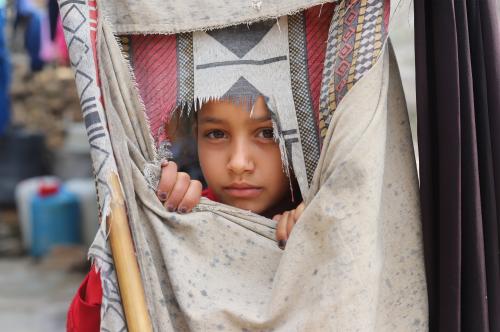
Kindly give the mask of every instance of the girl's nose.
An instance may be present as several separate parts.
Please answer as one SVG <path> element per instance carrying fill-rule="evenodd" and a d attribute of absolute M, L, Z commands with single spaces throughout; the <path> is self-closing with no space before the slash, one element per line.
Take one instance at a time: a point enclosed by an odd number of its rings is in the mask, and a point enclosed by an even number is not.
<path fill-rule="evenodd" d="M 246 172 L 252 172 L 254 169 L 254 164 L 251 157 L 250 148 L 249 144 L 243 141 L 237 141 L 233 143 L 233 147 L 230 152 L 229 160 L 227 166 L 230 171 L 236 174 L 242 174 Z"/>

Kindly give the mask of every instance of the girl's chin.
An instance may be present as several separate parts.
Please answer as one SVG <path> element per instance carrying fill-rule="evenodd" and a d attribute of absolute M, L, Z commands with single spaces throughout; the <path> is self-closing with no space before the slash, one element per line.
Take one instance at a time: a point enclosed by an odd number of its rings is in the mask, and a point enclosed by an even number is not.
<path fill-rule="evenodd" d="M 264 210 L 265 212 L 265 206 L 263 209 L 262 205 L 264 204 L 258 202 L 254 202 L 246 200 L 240 200 L 234 201 L 236 200 L 231 200 L 231 201 L 224 203 L 228 205 L 229 205 L 258 214 L 261 214 Z"/>

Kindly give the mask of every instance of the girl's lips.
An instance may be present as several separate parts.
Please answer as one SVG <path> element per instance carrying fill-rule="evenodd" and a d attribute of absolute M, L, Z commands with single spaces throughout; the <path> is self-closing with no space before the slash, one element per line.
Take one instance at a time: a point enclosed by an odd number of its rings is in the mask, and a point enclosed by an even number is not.
<path fill-rule="evenodd" d="M 257 197 L 261 193 L 263 189 L 259 187 L 256 187 L 248 185 L 234 185 L 223 188 L 225 189 L 223 190 L 231 196 L 238 198 L 252 198 Z"/>

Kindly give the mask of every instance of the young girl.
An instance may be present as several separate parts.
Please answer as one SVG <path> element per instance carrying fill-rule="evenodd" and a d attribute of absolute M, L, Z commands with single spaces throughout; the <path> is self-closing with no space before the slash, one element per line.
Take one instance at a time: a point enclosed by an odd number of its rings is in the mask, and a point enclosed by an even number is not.
<path fill-rule="evenodd" d="M 298 205 L 298 199 L 292 197 L 290 180 L 285 173 L 278 144 L 274 138 L 271 117 L 263 97 L 258 97 L 251 112 L 247 111 L 244 106 L 226 101 L 212 101 L 205 104 L 197 116 L 196 132 L 199 162 L 208 188 L 203 191 L 201 181 L 192 180 L 187 173 L 178 172 L 176 163 L 172 161 L 164 162 L 157 192 L 158 197 L 170 212 L 188 213 L 198 204 L 202 195 L 215 201 L 254 212 L 277 221 L 276 236 L 279 247 L 283 249 L 293 228 L 304 208 L 303 202 Z M 100 323 L 100 309 L 102 294 L 100 278 L 93 268 L 80 287 L 69 309 L 67 325 L 68 331 L 98 331 Z"/>
<path fill-rule="evenodd" d="M 210 102 L 205 104 L 198 115 L 196 129 L 199 162 L 209 189 L 204 191 L 204 195 L 219 202 L 253 212 L 278 221 L 276 236 L 282 248 L 295 222 L 303 209 L 303 204 L 294 209 L 298 203 L 291 198 L 290 182 L 283 169 L 279 147 L 274 138 L 271 118 L 263 98 L 259 97 L 254 105 L 251 114 L 242 106 L 225 101 Z M 198 203 L 202 193 L 202 186 L 199 181 L 190 179 L 187 173 L 177 172 L 177 165 L 172 161 L 163 163 L 161 179 L 158 188 L 158 196 L 168 210 L 183 213 L 189 212 Z"/>

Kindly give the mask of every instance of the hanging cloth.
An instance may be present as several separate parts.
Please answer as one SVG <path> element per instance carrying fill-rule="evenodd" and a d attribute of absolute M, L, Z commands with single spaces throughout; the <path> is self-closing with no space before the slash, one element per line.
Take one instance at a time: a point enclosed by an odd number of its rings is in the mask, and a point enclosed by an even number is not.
<path fill-rule="evenodd" d="M 157 331 L 190 331 L 225 330 L 229 331 L 352 330 L 427 330 L 427 297 L 420 226 L 417 176 L 408 119 L 399 75 L 384 24 L 386 9 L 384 1 L 340 2 L 335 6 L 326 38 L 322 74 L 311 82 L 321 85 L 317 112 L 306 113 L 306 121 L 319 124 L 302 131 L 296 91 L 293 86 L 293 21 L 308 14 L 302 11 L 317 3 L 261 4 L 250 17 L 231 14 L 243 12 L 242 1 L 206 8 L 204 2 L 188 1 L 180 4 L 168 15 L 169 3 L 141 2 L 142 10 L 131 10 L 135 2 L 116 3 L 100 2 L 105 18 L 98 18 L 95 3 L 90 2 L 90 9 L 83 5 L 60 3 L 67 41 L 75 41 L 69 48 L 92 150 L 102 215 L 109 214 L 108 174 L 119 173 L 152 325 Z M 260 42 L 272 40 L 277 50 L 252 48 L 258 61 L 283 56 L 287 59 L 270 65 L 278 65 L 278 90 L 253 78 L 255 68 L 242 68 L 245 80 L 267 98 L 282 148 L 283 161 L 291 163 L 300 183 L 306 207 L 283 252 L 276 246 L 274 222 L 258 215 L 203 198 L 193 213 L 182 215 L 165 211 L 154 190 L 161 160 L 166 157 L 162 146 L 156 147 L 150 123 L 152 118 L 134 59 L 126 50 L 134 47 L 121 42 L 117 35 L 153 32 L 173 36 L 177 62 L 184 59 L 179 48 L 192 46 L 192 57 L 173 68 L 193 70 L 193 84 L 175 88 L 174 106 L 230 96 L 239 78 L 224 80 L 210 90 L 203 75 L 195 71 L 210 66 L 209 50 L 229 53 L 214 41 L 212 30 L 203 33 L 200 29 L 234 25 L 244 22 L 266 21 L 270 17 L 275 17 Z M 101 330 L 120 330 L 126 328 L 113 262 L 103 222 L 89 253 L 100 270 L 103 288 Z M 304 143 L 316 131 L 319 154 L 309 178 Z M 197 7 L 208 16 L 189 27 L 190 18 L 178 14 L 180 9 Z M 287 148 L 285 130 L 295 130 L 294 147 Z M 75 24 L 81 13 L 93 18 L 87 26 Z M 306 60 L 299 69 L 308 70 Z M 187 97 L 176 100 L 179 92 Z M 95 45 L 96 62 L 91 51 Z M 220 62 L 233 61 L 222 57 Z"/>

